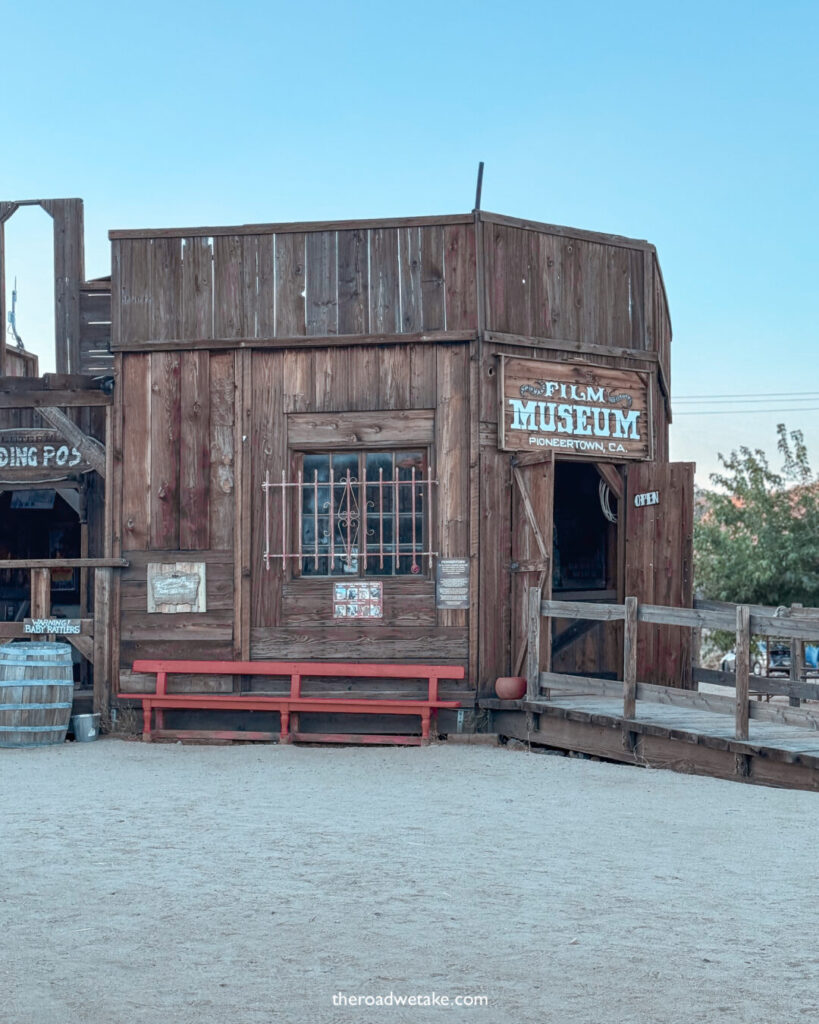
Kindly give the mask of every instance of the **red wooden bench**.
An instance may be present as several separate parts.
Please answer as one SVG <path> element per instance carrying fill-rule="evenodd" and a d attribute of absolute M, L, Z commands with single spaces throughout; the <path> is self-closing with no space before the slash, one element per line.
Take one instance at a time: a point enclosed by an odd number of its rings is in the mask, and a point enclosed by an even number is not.
<path fill-rule="evenodd" d="M 150 741 L 154 734 L 179 738 L 263 740 L 276 740 L 276 733 L 233 730 L 164 730 L 164 712 L 168 709 L 193 709 L 271 711 L 280 713 L 280 742 L 396 743 L 416 745 L 429 742 L 431 717 L 441 708 L 459 708 L 460 701 L 439 700 L 438 689 L 440 679 L 464 679 L 465 673 L 462 666 L 300 662 L 282 661 L 205 661 L 140 659 L 133 663 L 133 672 L 156 674 L 156 687 L 154 693 L 119 693 L 120 698 L 141 701 L 143 710 L 143 740 Z M 420 716 L 421 736 L 322 733 L 290 731 L 290 716 L 299 712 Z M 422 679 L 427 681 L 427 696 L 423 699 L 336 696 L 330 697 L 302 696 L 301 685 L 304 678 L 348 678 L 378 680 Z M 221 675 L 284 676 L 290 679 L 289 693 L 280 695 L 252 692 L 221 694 L 187 693 L 167 693 L 168 675 Z M 157 728 L 152 731 L 152 715 L 155 711 Z"/>

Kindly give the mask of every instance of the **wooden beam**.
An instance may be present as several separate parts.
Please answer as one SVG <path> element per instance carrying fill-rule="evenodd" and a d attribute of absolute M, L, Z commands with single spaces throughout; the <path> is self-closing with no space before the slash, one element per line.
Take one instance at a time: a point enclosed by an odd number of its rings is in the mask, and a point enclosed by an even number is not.
<path fill-rule="evenodd" d="M 656 252 L 655 246 L 647 241 L 618 235 L 597 232 L 517 218 L 486 211 L 479 211 L 482 222 L 526 229 L 548 234 L 611 245 L 619 247 L 636 249 L 643 251 Z"/>
<path fill-rule="evenodd" d="M 527 610 L 528 620 L 526 666 L 527 688 L 527 696 L 529 700 L 537 699 L 540 694 L 540 661 L 541 639 L 541 591 L 540 587 L 531 586 L 527 592 L 528 606 Z"/>
<path fill-rule="evenodd" d="M 102 568 L 106 567 L 121 568 L 127 567 L 131 564 L 128 560 L 120 558 L 52 558 L 50 559 L 19 559 L 1 560 L 0 566 L 3 570 L 10 569 L 36 569 L 89 568 Z"/>
<path fill-rule="evenodd" d="M 575 353 L 583 362 L 594 363 L 594 357 L 617 358 L 629 358 L 651 364 L 647 370 L 658 364 L 658 354 L 654 352 L 615 346 L 608 346 L 576 341 L 494 332 L 486 332 L 486 340 L 494 344 L 521 346 L 543 350 L 550 350 Z"/>
<path fill-rule="evenodd" d="M 102 390 L 95 378 L 86 374 L 48 373 L 41 376 L 31 376 L 11 377 L 3 382 L 3 391 L 11 393 L 34 391 L 40 391 L 91 390 L 98 391 Z"/>
<path fill-rule="evenodd" d="M 295 222 L 175 228 L 119 229 L 109 231 L 108 236 L 110 240 L 123 239 L 212 237 L 228 235 L 265 235 L 310 232 L 375 229 L 380 228 L 473 224 L 473 213 L 448 215 L 377 219 Z"/>
<path fill-rule="evenodd" d="M 633 596 L 627 596 L 625 600 L 624 637 L 623 647 L 624 651 L 623 657 L 624 663 L 623 687 L 624 719 L 633 719 L 636 715 L 637 677 L 637 598 Z"/>
<path fill-rule="evenodd" d="M 390 345 L 405 345 L 467 342 L 475 340 L 477 332 L 473 330 L 431 331 L 419 333 L 357 334 L 318 336 L 304 336 L 172 339 L 150 339 L 122 344 L 112 340 L 112 352 L 174 351 L 254 349 L 289 349 L 342 348 L 351 346 Z"/>
<path fill-rule="evenodd" d="M 790 645 L 790 668 L 789 675 L 792 683 L 797 684 L 801 681 L 801 677 L 804 655 L 804 641 L 800 639 L 792 639 Z M 796 708 L 800 707 L 800 698 L 794 693 L 789 694 L 789 705 Z M 790 609 L 798 613 L 802 611 L 802 604 L 793 604 Z"/>
<path fill-rule="evenodd" d="M 78 450 L 88 464 L 104 479 L 106 475 L 106 455 L 104 446 L 98 441 L 86 434 L 58 408 L 46 407 L 38 410 L 40 416 L 52 427 L 59 432 L 66 441 Z"/>
<path fill-rule="evenodd" d="M 65 637 L 78 652 L 93 665 L 94 663 L 94 636 L 84 635 L 69 634 Z"/>
<path fill-rule="evenodd" d="M 30 617 L 34 619 L 50 617 L 51 607 L 51 572 L 49 568 L 33 568 L 31 572 L 30 601 L 31 606 Z"/>
<path fill-rule="evenodd" d="M 599 474 L 610 489 L 618 501 L 621 501 L 623 496 L 623 482 L 619 472 L 614 465 L 608 463 L 598 462 L 595 465 Z"/>
<path fill-rule="evenodd" d="M 736 659 L 735 663 L 736 683 L 736 739 L 748 739 L 749 731 L 749 690 L 748 681 L 750 669 L 750 639 L 751 635 L 750 626 L 751 615 L 748 605 L 738 605 L 736 611 Z"/>
<path fill-rule="evenodd" d="M 94 588 L 94 646 L 92 659 L 94 666 L 93 693 L 93 711 L 107 717 L 110 709 L 111 695 L 111 663 L 110 659 L 111 645 L 110 619 L 113 572 L 112 568 L 100 568 L 95 571 Z"/>
<path fill-rule="evenodd" d="M 615 621 L 625 619 L 625 606 L 616 604 L 606 604 L 590 602 L 580 602 L 553 600 L 542 601 L 542 615 L 559 618 L 576 619 L 587 619 L 599 621 Z"/>
<path fill-rule="evenodd" d="M 547 545 L 539 526 L 524 479 L 519 469 L 516 466 L 513 470 L 513 476 L 519 490 L 523 503 L 526 516 L 535 538 L 538 549 L 543 560 L 548 563 L 550 559 L 550 549 Z"/>
<path fill-rule="evenodd" d="M 113 397 L 97 389 L 79 390 L 31 390 L 23 392 L 16 392 L 6 388 L 6 382 L 14 378 L 4 378 L 3 387 L 0 391 L 0 408 L 35 408 L 108 406 L 113 404 Z"/>

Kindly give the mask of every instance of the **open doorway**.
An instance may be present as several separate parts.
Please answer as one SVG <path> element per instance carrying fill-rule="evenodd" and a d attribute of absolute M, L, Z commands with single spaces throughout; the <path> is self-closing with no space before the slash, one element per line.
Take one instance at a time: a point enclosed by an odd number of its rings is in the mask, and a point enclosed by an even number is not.
<path fill-rule="evenodd" d="M 593 464 L 588 463 L 555 461 L 555 476 L 553 526 L 552 590 L 554 597 L 566 600 L 616 600 L 618 588 L 617 571 L 617 502 Z"/>
<path fill-rule="evenodd" d="M 31 572 L 27 569 L 2 569 L 3 560 L 34 560 L 56 558 L 80 558 L 82 553 L 82 525 L 80 519 L 80 493 L 75 490 L 47 488 L 9 489 L 0 490 L 0 620 L 7 622 L 21 622 L 31 614 Z M 53 617 L 77 619 L 86 614 L 82 594 L 82 572 L 76 568 L 53 568 L 51 574 L 50 613 Z M 81 660 L 75 656 L 75 664 Z"/>
<path fill-rule="evenodd" d="M 552 595 L 556 600 L 617 602 L 622 587 L 619 569 L 618 502 L 595 464 L 556 460 L 555 465 L 552 562 Z M 553 671 L 600 677 L 617 678 L 621 656 L 621 629 L 618 623 L 601 621 L 552 619 L 551 662 Z"/>

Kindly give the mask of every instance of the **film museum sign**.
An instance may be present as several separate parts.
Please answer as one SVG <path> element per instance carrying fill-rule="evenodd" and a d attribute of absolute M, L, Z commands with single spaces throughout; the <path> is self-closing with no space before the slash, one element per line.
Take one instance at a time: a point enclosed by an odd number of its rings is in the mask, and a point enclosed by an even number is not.
<path fill-rule="evenodd" d="M 501 449 L 513 451 L 551 450 L 558 454 L 589 457 L 598 460 L 651 459 L 653 455 L 649 381 L 650 375 L 642 372 L 587 365 L 508 357 L 501 357 L 499 372 L 499 392 L 502 404 L 499 445 Z"/>
<path fill-rule="evenodd" d="M 15 430 L 0 430 L 0 481 L 43 482 L 62 479 L 71 474 L 91 472 L 91 468 L 77 448 L 66 442 L 57 431 L 46 429 L 19 429 Z"/>

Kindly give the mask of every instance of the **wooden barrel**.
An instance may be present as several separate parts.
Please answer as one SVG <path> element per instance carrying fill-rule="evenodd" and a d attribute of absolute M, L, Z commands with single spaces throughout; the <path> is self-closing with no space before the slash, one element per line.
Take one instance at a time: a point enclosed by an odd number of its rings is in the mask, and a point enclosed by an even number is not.
<path fill-rule="evenodd" d="M 15 642 L 0 647 L 0 747 L 25 747 L 64 743 L 70 718 L 73 699 L 73 678 L 71 649 L 67 644 L 56 643 Z"/>

